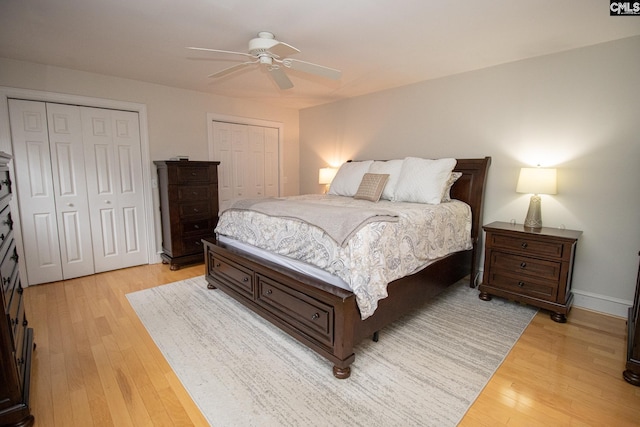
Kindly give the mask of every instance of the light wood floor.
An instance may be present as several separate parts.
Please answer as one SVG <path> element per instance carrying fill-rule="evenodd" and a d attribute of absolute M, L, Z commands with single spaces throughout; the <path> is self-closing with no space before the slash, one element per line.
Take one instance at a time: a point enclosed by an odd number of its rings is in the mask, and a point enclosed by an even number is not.
<path fill-rule="evenodd" d="M 172 271 L 165 265 L 158 264 L 131 268 L 62 282 L 29 287 L 25 291 L 26 308 L 30 326 L 34 326 L 36 346 L 32 369 L 31 403 L 37 426 L 203 426 L 207 423 L 141 324 L 125 297 L 127 293 L 203 274 L 203 265 Z M 460 426 L 640 426 L 640 388 L 627 384 L 621 377 L 625 362 L 626 338 L 625 320 L 574 308 L 566 325 L 553 322 L 546 313 L 538 313 L 497 372 L 465 416 Z"/>

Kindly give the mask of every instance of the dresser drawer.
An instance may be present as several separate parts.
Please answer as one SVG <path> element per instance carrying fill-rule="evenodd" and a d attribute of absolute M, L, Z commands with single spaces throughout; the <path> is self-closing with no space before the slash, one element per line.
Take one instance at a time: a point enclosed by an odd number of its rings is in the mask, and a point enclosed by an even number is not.
<path fill-rule="evenodd" d="M 177 188 L 177 200 L 181 202 L 188 201 L 206 200 L 210 200 L 212 196 L 211 186 L 207 185 L 205 186 L 181 186 Z"/>
<path fill-rule="evenodd" d="M 184 219 L 187 218 L 210 216 L 215 213 L 211 213 L 211 204 L 209 200 L 205 200 L 203 201 L 187 202 L 179 204 L 179 216 Z"/>
<path fill-rule="evenodd" d="M 204 183 L 215 182 L 217 177 L 212 175 L 216 169 L 208 166 L 186 166 L 182 167 L 177 167 L 177 184 Z"/>
<path fill-rule="evenodd" d="M 196 236 L 186 237 L 182 239 L 182 245 L 183 249 L 182 253 L 184 254 L 203 253 L 203 249 L 202 238 L 205 237 L 209 237 L 208 233 L 206 236 Z M 204 260 L 204 254 L 203 257 Z"/>
<path fill-rule="evenodd" d="M 487 283 L 488 285 L 521 295 L 525 295 L 550 301 L 555 301 L 557 297 L 558 283 L 550 281 L 538 280 L 510 274 L 502 271 L 490 271 Z"/>
<path fill-rule="evenodd" d="M 279 282 L 257 273 L 258 293 L 257 302 L 284 322 L 290 324 L 297 330 L 304 332 L 318 341 L 329 346 L 333 346 L 333 308 Z"/>
<path fill-rule="evenodd" d="M 208 274 L 214 276 L 232 288 L 232 289 L 248 298 L 253 299 L 254 291 L 254 284 L 252 271 L 244 268 L 233 262 L 217 256 L 209 252 L 208 256 L 210 257 L 209 268 Z"/>
<path fill-rule="evenodd" d="M 195 235 L 195 234 L 207 236 L 213 236 L 214 225 L 212 219 L 201 219 L 203 220 L 187 221 L 183 221 L 181 225 L 182 229 L 182 233 L 186 235 Z"/>
<path fill-rule="evenodd" d="M 506 249 L 524 254 L 531 254 L 537 256 L 542 256 L 560 259 L 563 257 L 563 252 L 564 246 L 562 242 L 550 241 L 532 238 L 524 236 L 518 236 L 489 233 L 490 245 L 494 248 L 499 248 Z"/>
<path fill-rule="evenodd" d="M 4 254 L 4 258 L 0 260 L 3 264 L 0 264 L 0 282 L 1 280 L 5 299 L 5 304 L 8 306 L 11 300 L 13 290 L 14 282 L 12 279 L 13 275 L 17 272 L 17 254 L 14 241 L 12 240 L 9 244 L 8 251 Z"/>
<path fill-rule="evenodd" d="M 11 194 L 10 188 L 11 184 L 9 172 L 8 170 L 0 170 L 0 203 L 2 203 L 5 198 Z"/>
<path fill-rule="evenodd" d="M 537 277 L 543 279 L 547 279 L 553 281 L 558 281 L 561 275 L 562 263 L 558 262 L 549 261 L 506 253 L 499 251 L 491 251 L 491 257 L 490 261 L 492 270 L 497 269 L 509 271 L 518 274 Z"/>

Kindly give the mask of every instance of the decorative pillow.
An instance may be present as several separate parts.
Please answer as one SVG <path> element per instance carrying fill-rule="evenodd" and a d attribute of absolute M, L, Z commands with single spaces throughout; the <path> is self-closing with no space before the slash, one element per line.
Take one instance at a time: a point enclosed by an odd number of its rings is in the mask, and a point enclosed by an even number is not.
<path fill-rule="evenodd" d="M 451 188 L 456 181 L 462 176 L 462 172 L 451 172 L 450 176 L 445 185 L 445 189 L 443 193 L 442 200 L 440 201 L 445 202 L 450 202 L 451 200 L 450 192 Z"/>
<path fill-rule="evenodd" d="M 365 173 L 357 191 L 353 199 L 362 199 L 374 202 L 378 202 L 389 178 L 389 174 L 379 174 Z"/>
<path fill-rule="evenodd" d="M 380 198 L 382 199 L 389 200 L 393 200 L 395 189 L 397 185 L 403 162 L 402 158 L 397 160 L 379 161 L 374 161 L 369 169 L 369 173 L 382 174 L 389 174 L 389 178 Z"/>
<path fill-rule="evenodd" d="M 404 159 L 398 184 L 395 192 L 394 201 L 412 202 L 434 204 L 440 204 L 445 187 L 451 173 L 457 162 L 456 159 L 451 158 L 435 159 L 437 160 L 408 157 Z"/>
<path fill-rule="evenodd" d="M 364 175 L 368 170 L 373 161 L 369 160 L 370 161 L 349 162 L 345 163 L 340 167 L 331 183 L 328 194 L 353 197 L 356 193 Z"/>

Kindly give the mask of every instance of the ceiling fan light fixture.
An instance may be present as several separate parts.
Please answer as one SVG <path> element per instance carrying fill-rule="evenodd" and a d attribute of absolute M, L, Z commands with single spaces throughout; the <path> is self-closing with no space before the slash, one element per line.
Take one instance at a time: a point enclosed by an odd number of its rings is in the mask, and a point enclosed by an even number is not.
<path fill-rule="evenodd" d="M 284 71 L 285 68 L 316 75 L 322 77 L 337 80 L 341 77 L 341 71 L 316 64 L 288 58 L 289 56 L 299 53 L 300 50 L 286 43 L 276 40 L 273 33 L 263 31 L 257 33 L 257 37 L 250 40 L 248 53 L 206 48 L 190 47 L 187 49 L 206 51 L 216 53 L 239 55 L 252 58 L 253 60 L 229 67 L 209 75 L 210 78 L 219 78 L 243 69 L 254 64 L 266 65 L 270 75 L 280 89 L 285 90 L 293 87 L 293 84 Z"/>

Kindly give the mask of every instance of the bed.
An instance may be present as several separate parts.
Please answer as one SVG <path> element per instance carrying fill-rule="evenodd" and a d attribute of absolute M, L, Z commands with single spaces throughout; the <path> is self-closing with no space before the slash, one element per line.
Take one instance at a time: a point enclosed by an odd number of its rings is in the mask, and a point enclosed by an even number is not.
<path fill-rule="evenodd" d="M 378 331 L 407 313 L 418 308 L 452 284 L 468 275 L 472 287 L 478 272 L 481 242 L 482 209 L 486 177 L 491 158 L 486 157 L 478 159 L 458 159 L 453 170 L 460 175 L 450 188 L 450 198 L 467 204 L 470 211 L 470 242 L 467 248 L 442 256 L 417 272 L 392 280 L 385 287 L 387 296 L 378 300 L 373 310 L 361 310 L 362 298 L 350 290 L 321 275 L 311 275 L 291 265 L 282 263 L 259 252 L 249 250 L 251 245 L 236 244 L 222 237 L 203 240 L 204 245 L 206 278 L 210 289 L 219 289 L 232 297 L 333 363 L 333 376 L 342 379 L 349 377 L 355 356 L 354 349 L 363 339 L 372 338 L 377 341 Z"/>

